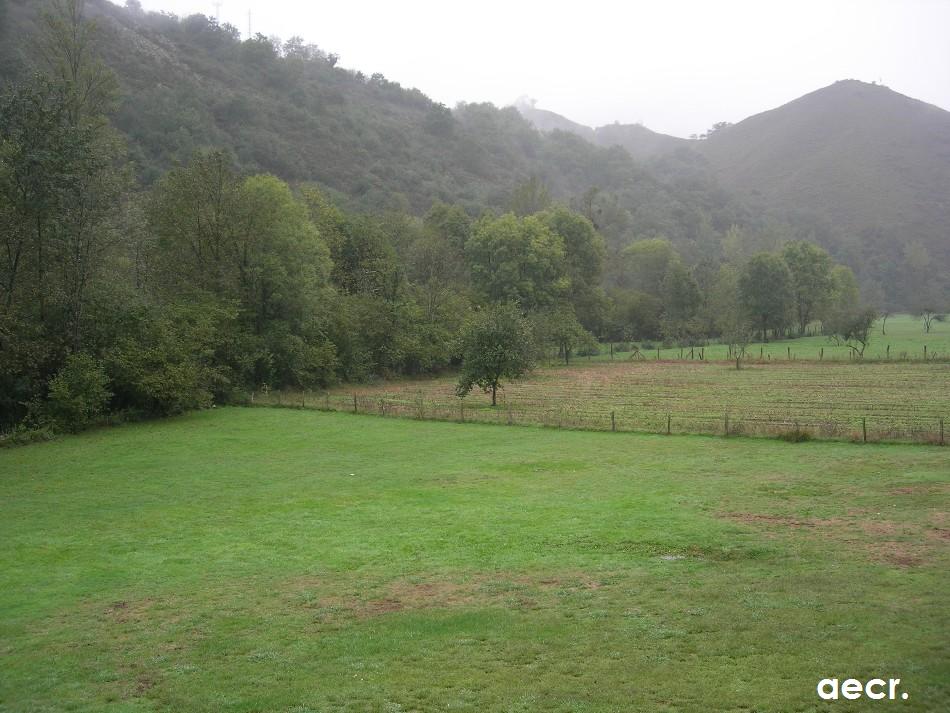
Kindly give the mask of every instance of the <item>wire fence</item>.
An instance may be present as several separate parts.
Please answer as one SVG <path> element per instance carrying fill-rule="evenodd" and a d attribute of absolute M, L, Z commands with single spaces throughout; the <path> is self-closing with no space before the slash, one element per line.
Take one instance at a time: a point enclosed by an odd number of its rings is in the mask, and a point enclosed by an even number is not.
<path fill-rule="evenodd" d="M 532 426 L 575 430 L 732 436 L 775 437 L 796 441 L 811 440 L 841 440 L 859 442 L 895 442 L 946 445 L 944 417 L 886 414 L 817 416 L 813 414 L 729 413 L 650 412 L 620 408 L 608 409 L 536 400 L 526 403 L 510 401 L 494 407 L 471 399 L 431 399 L 422 394 L 363 394 L 262 391 L 250 394 L 247 405 L 343 412 L 407 419 Z"/>

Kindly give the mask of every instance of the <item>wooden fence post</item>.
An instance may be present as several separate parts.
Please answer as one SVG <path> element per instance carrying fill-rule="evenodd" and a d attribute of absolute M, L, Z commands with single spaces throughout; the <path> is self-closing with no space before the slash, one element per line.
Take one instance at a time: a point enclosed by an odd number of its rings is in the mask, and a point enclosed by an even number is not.
<path fill-rule="evenodd" d="M 615 412 L 613 410 L 611 413 L 611 431 L 615 432 L 616 430 Z"/>
<path fill-rule="evenodd" d="M 660 349 L 658 346 L 657 351 L 657 360 L 660 360 Z"/>
<path fill-rule="evenodd" d="M 463 424 L 465 422 L 464 405 L 464 400 L 460 398 L 460 420 Z"/>
<path fill-rule="evenodd" d="M 727 436 L 729 435 L 729 415 L 725 413 L 724 418 L 724 435 Z"/>
<path fill-rule="evenodd" d="M 928 358 L 927 353 L 927 345 L 924 345 L 923 350 L 924 358 L 925 362 Z"/>
<path fill-rule="evenodd" d="M 866 417 L 862 417 L 862 430 L 863 442 L 867 444 L 867 434 L 866 421 Z"/>
<path fill-rule="evenodd" d="M 939 422 L 939 443 L 941 446 L 945 445 L 944 432 L 944 419 L 940 417 Z"/>
<path fill-rule="evenodd" d="M 823 359 L 823 348 L 824 347 L 820 348 L 819 356 L 819 360 L 822 361 Z"/>
<path fill-rule="evenodd" d="M 787 347 L 787 353 L 788 359 L 790 362 L 791 358 L 791 352 L 790 347 Z"/>
<path fill-rule="evenodd" d="M 671 435 L 671 416 L 672 415 L 668 414 L 667 423 L 666 435 Z"/>
<path fill-rule="evenodd" d="M 353 408 L 354 414 L 358 412 L 357 396 L 354 392 L 353 397 Z"/>

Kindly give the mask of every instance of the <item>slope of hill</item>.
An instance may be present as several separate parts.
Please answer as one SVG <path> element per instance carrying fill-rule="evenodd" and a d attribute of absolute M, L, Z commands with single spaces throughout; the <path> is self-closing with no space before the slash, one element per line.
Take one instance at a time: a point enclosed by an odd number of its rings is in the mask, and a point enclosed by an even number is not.
<path fill-rule="evenodd" d="M 104 59 L 117 73 L 124 94 L 113 121 L 127 136 L 143 180 L 147 183 L 200 148 L 213 146 L 230 148 L 245 171 L 270 172 L 292 182 L 316 182 L 354 207 L 372 210 L 401 209 L 423 212 L 436 200 L 461 203 L 472 213 L 506 208 L 513 189 L 533 176 L 542 179 L 554 197 L 568 200 L 596 186 L 605 194 L 618 195 L 625 218 L 611 237 L 619 245 L 637 235 L 666 234 L 679 243 L 697 245 L 693 227 L 678 216 L 701 214 L 705 223 L 727 229 L 737 210 L 717 218 L 715 202 L 695 206 L 693 197 L 654 177 L 621 149 L 596 147 L 567 133 L 541 134 L 513 108 L 499 109 L 489 104 L 465 104 L 451 111 L 414 89 L 407 89 L 379 74 L 368 75 L 340 67 L 335 56 L 296 40 L 277 46 L 262 35 L 243 42 L 237 30 L 199 15 L 185 18 L 119 7 L 104 0 L 86 0 L 87 13 L 100 24 Z M 0 61 L 0 79 L 21 76 L 36 60 L 35 32 L 42 3 L 24 0 L 0 0 L 8 36 Z"/>
<path fill-rule="evenodd" d="M 595 128 L 580 124 L 554 112 L 536 107 L 533 102 L 520 100 L 515 103 L 515 107 L 524 118 L 542 132 L 564 131 L 581 137 L 597 145 L 605 147 L 620 146 L 636 159 L 645 160 L 688 146 L 693 142 L 689 140 L 655 132 L 640 124 L 626 124 L 614 123 Z"/>
<path fill-rule="evenodd" d="M 946 277 L 950 263 L 950 112 L 910 98 L 882 86 L 846 79 L 724 129 L 696 145 L 723 183 L 769 209 L 792 216 L 813 217 L 825 222 L 845 237 L 852 251 L 864 253 L 866 268 L 885 289 L 899 282 L 909 291 L 914 285 L 928 292 L 946 292 Z M 939 296 L 924 295 L 932 301 Z"/>

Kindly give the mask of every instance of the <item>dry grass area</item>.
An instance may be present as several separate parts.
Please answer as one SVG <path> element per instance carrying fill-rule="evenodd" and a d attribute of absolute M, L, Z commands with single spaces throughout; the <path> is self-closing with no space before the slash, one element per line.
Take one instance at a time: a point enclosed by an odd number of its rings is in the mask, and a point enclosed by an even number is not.
<path fill-rule="evenodd" d="M 950 423 L 950 363 L 868 363 L 858 364 L 797 361 L 747 364 L 739 371 L 729 362 L 636 362 L 579 364 L 575 366 L 541 368 L 524 380 L 505 385 L 497 408 L 491 408 L 489 396 L 477 392 L 462 400 L 454 394 L 454 377 L 381 383 L 375 385 L 340 388 L 327 395 L 282 394 L 256 395 L 257 403 L 295 405 L 428 419 L 485 421 L 603 430 L 720 434 L 777 435 L 798 429 L 807 437 L 862 440 L 879 440 L 939 442 L 941 418 Z"/>

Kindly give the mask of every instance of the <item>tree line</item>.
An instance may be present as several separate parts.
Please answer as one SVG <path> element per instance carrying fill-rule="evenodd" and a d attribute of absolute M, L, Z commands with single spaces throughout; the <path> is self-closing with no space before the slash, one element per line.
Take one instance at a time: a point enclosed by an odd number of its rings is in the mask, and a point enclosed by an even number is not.
<path fill-rule="evenodd" d="M 241 172 L 229 151 L 204 148 L 145 188 L 135 176 L 128 147 L 109 120 L 119 95 L 115 77 L 98 56 L 95 27 L 83 18 L 81 0 L 55 0 L 42 20 L 42 66 L 30 78 L 2 88 L 0 108 L 0 429 L 38 433 L 78 429 L 102 419 L 164 415 L 242 399 L 248 391 L 261 388 L 321 389 L 337 382 L 460 369 L 460 394 L 477 386 L 493 392 L 501 379 L 520 375 L 543 353 L 557 353 L 566 363 L 577 352 L 596 350 L 599 341 L 657 340 L 682 346 L 719 338 L 741 346 L 758 333 L 764 340 L 803 332 L 818 320 L 843 339 L 854 340 L 855 325 L 874 316 L 861 306 L 855 277 L 817 245 L 792 241 L 780 252 L 688 265 L 669 241 L 659 238 L 637 241 L 609 260 L 605 240 L 582 199 L 570 207 L 552 202 L 542 182 L 530 178 L 509 197 L 509 212 L 499 213 L 437 202 L 421 217 L 397 210 L 368 214 L 347 209 L 313 184 L 290 185 L 272 175 Z"/>

